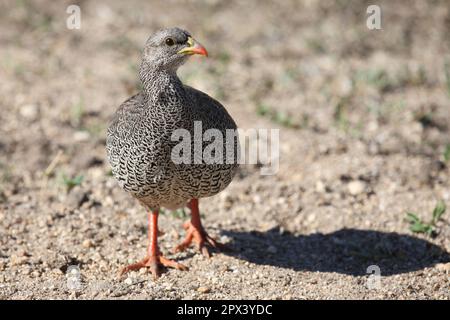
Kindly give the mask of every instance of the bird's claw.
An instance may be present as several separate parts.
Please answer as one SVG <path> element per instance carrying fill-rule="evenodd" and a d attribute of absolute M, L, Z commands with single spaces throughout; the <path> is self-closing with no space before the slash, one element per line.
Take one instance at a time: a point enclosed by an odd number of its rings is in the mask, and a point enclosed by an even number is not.
<path fill-rule="evenodd" d="M 160 266 L 173 268 L 184 271 L 188 271 L 188 267 L 182 264 L 169 259 L 161 255 L 156 255 L 154 256 L 148 256 L 142 260 L 136 263 L 129 265 L 125 267 L 120 271 L 119 276 L 123 275 L 130 271 L 134 271 L 143 268 L 148 268 L 153 275 L 156 280 L 161 274 Z"/>
<path fill-rule="evenodd" d="M 219 242 L 207 234 L 203 227 L 197 227 L 193 225 L 190 221 L 185 222 L 182 227 L 186 230 L 187 234 L 184 241 L 173 249 L 174 253 L 183 251 L 187 249 L 193 242 L 196 244 L 198 249 L 204 256 L 209 258 L 211 255 L 209 251 L 207 246 L 215 248 L 219 250 L 227 250 L 227 247 L 223 244 Z"/>

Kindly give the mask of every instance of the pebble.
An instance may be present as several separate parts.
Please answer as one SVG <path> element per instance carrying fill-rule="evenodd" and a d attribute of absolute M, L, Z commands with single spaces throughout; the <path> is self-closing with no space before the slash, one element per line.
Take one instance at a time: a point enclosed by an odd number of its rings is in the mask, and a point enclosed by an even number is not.
<path fill-rule="evenodd" d="M 16 266 L 21 265 L 26 263 L 28 259 L 27 256 L 24 256 L 12 255 L 10 259 L 11 259 L 11 264 L 12 266 Z"/>
<path fill-rule="evenodd" d="M 272 253 L 276 253 L 277 252 L 277 248 L 276 247 L 271 245 L 272 246 L 269 246 L 267 250 L 268 250 L 268 252 Z"/>
<path fill-rule="evenodd" d="M 76 142 L 84 142 L 89 141 L 90 137 L 90 136 L 89 132 L 85 131 L 78 131 L 73 134 L 73 140 Z"/>
<path fill-rule="evenodd" d="M 37 105 L 35 104 L 25 104 L 27 105 L 23 105 L 20 109 L 20 114 L 25 118 L 29 120 L 34 120 L 38 117 L 39 111 L 39 109 Z"/>
<path fill-rule="evenodd" d="M 213 277 L 212 279 L 211 277 L 211 281 L 214 285 L 215 284 L 219 283 L 219 278 L 215 277 Z"/>
<path fill-rule="evenodd" d="M 114 201 L 112 197 L 108 196 L 107 196 L 103 199 L 102 204 L 107 207 L 112 207 L 114 205 Z"/>
<path fill-rule="evenodd" d="M 128 277 L 128 279 L 127 277 L 124 281 L 124 283 L 128 285 L 132 285 L 133 284 L 133 280 L 132 279 Z"/>
<path fill-rule="evenodd" d="M 307 215 L 306 220 L 307 223 L 313 223 L 316 219 L 316 215 L 313 213 L 311 213 Z"/>
<path fill-rule="evenodd" d="M 27 275 L 31 274 L 31 268 L 29 267 L 27 267 L 22 270 L 22 274 Z"/>
<path fill-rule="evenodd" d="M 143 268 L 139 269 L 138 273 L 141 275 L 144 275 L 148 273 L 148 272 L 147 268 Z"/>
<path fill-rule="evenodd" d="M 365 183 L 359 180 L 354 180 L 356 181 L 351 181 L 348 185 L 348 190 L 351 195 L 358 195 L 364 192 L 364 191 L 366 187 Z"/>
<path fill-rule="evenodd" d="M 94 244 L 92 240 L 88 239 L 87 239 L 82 242 L 82 246 L 85 248 L 89 248 L 94 247 Z"/>
<path fill-rule="evenodd" d="M 172 284 L 167 284 L 165 287 L 166 290 L 169 291 L 174 291 L 175 290 Z"/>
<path fill-rule="evenodd" d="M 440 263 L 436 265 L 436 268 L 440 271 L 449 272 L 450 270 L 450 263 Z"/>
<path fill-rule="evenodd" d="M 316 182 L 315 188 L 316 192 L 320 193 L 324 193 L 326 190 L 325 184 L 321 181 L 320 180 Z"/>
<path fill-rule="evenodd" d="M 208 287 L 202 287 L 204 286 L 200 287 L 196 290 L 200 293 L 201 293 L 205 294 L 210 292 L 212 290 Z"/>
<path fill-rule="evenodd" d="M 41 276 L 41 272 L 37 270 L 36 270 L 32 272 L 31 275 L 32 277 L 36 278 Z"/>
<path fill-rule="evenodd" d="M 257 195 L 256 195 L 254 196 L 253 197 L 253 202 L 257 204 L 261 203 L 261 196 Z"/>

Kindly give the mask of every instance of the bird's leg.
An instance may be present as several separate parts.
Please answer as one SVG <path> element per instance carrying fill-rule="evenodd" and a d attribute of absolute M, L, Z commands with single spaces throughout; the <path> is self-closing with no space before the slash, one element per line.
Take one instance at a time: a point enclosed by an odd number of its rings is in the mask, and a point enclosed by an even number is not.
<path fill-rule="evenodd" d="M 174 252 L 178 252 L 183 251 L 190 246 L 191 243 L 194 242 L 198 248 L 206 257 L 210 257 L 210 254 L 206 245 L 219 249 L 225 249 L 226 247 L 207 234 L 202 225 L 200 216 L 199 211 L 198 203 L 198 199 L 193 199 L 187 204 L 191 211 L 191 219 L 192 220 L 185 222 L 183 226 L 187 233 L 185 240 L 180 244 L 174 248 Z"/>
<path fill-rule="evenodd" d="M 143 268 L 149 268 L 154 277 L 158 278 L 160 274 L 160 265 L 166 267 L 170 267 L 181 270 L 187 270 L 188 268 L 184 265 L 168 259 L 161 255 L 158 245 L 157 239 L 158 237 L 158 209 L 148 213 L 148 218 L 149 222 L 148 227 L 148 236 L 149 242 L 147 256 L 142 260 L 134 264 L 129 265 L 125 267 L 121 270 L 120 275 L 122 275 L 130 271 L 137 270 Z"/>

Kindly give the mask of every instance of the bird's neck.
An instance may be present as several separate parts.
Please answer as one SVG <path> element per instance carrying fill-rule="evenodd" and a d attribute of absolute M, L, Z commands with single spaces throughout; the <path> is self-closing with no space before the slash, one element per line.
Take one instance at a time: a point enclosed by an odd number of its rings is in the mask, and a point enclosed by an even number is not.
<path fill-rule="evenodd" d="M 181 81 L 178 77 L 175 70 L 153 70 L 150 68 L 144 68 L 143 69 L 141 65 L 140 75 L 140 79 L 142 83 L 144 96 L 148 101 L 152 103 L 156 103 L 162 99 L 168 99 L 173 100 L 181 98 L 181 96 L 184 90 L 183 85 Z"/>

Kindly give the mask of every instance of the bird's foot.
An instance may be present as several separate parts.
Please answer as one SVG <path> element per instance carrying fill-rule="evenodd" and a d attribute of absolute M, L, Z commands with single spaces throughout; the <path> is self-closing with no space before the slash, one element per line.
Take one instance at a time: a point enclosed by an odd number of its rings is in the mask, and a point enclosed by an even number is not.
<path fill-rule="evenodd" d="M 184 241 L 173 249 L 174 253 L 183 251 L 189 247 L 192 243 L 196 244 L 200 252 L 205 256 L 209 258 L 211 256 L 209 251 L 207 247 L 208 246 L 221 250 L 226 250 L 227 248 L 225 245 L 215 240 L 215 239 L 208 235 L 201 225 L 197 226 L 193 225 L 191 221 L 188 221 L 183 224 L 183 228 L 186 230 L 187 234 Z"/>
<path fill-rule="evenodd" d="M 142 260 L 134 264 L 129 265 L 123 268 L 120 272 L 119 277 L 126 273 L 130 271 L 134 271 L 143 268 L 148 268 L 153 275 L 155 279 L 159 277 L 161 273 L 160 266 L 173 268 L 184 271 L 188 270 L 188 267 L 182 264 L 169 259 L 159 254 L 158 255 L 148 256 Z"/>

